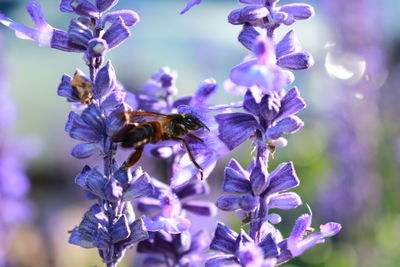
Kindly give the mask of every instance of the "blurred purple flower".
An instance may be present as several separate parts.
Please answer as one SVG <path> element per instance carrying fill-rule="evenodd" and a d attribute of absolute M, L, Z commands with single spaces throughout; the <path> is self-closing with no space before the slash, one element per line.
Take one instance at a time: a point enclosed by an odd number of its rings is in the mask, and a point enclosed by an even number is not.
<path fill-rule="evenodd" d="M 189 0 L 185 7 L 180 13 L 181 15 L 185 13 L 191 9 L 194 5 L 197 5 L 201 3 L 203 1 L 201 0 Z"/>

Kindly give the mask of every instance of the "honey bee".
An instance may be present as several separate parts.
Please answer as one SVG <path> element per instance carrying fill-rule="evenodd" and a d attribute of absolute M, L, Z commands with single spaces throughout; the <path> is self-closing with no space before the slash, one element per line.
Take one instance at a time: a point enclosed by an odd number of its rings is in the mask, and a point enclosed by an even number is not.
<path fill-rule="evenodd" d="M 122 169 L 127 169 L 135 164 L 140 159 L 145 145 L 148 144 L 154 144 L 160 141 L 167 140 L 173 140 L 182 142 L 192 162 L 199 171 L 202 179 L 203 179 L 203 169 L 196 161 L 186 141 L 182 136 L 189 136 L 201 142 L 205 142 L 202 139 L 189 132 L 203 128 L 209 130 L 209 128 L 195 116 L 188 114 L 164 114 L 141 111 L 124 111 L 116 114 L 125 124 L 123 128 L 114 134 L 111 139 L 112 142 L 122 143 L 121 144 L 123 148 L 134 148 L 135 150 L 126 161 L 126 166 Z"/>

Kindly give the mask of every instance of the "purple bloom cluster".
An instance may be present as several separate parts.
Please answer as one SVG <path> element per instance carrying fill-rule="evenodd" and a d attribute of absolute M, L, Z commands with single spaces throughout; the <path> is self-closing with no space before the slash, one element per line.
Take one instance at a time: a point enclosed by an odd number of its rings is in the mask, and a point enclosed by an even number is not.
<path fill-rule="evenodd" d="M 230 112 L 217 115 L 216 120 L 219 125 L 219 138 L 232 150 L 250 138 L 255 146 L 256 155 L 247 169 L 242 168 L 236 160 L 232 159 L 225 171 L 223 191 L 230 194 L 219 197 L 216 204 L 223 211 L 235 211 L 244 224 L 249 224 L 249 232 L 242 231 L 238 234 L 222 223 L 218 223 L 210 248 L 223 253 L 207 260 L 206 266 L 273 266 L 278 265 L 300 255 L 307 249 L 340 231 L 341 227 L 338 223 L 329 223 L 322 225 L 320 232 L 306 235 L 311 232 L 311 215 L 305 214 L 298 219 L 289 237 L 284 239 L 274 225 L 281 222 L 281 217 L 275 213 L 270 213 L 270 209 L 293 209 L 302 204 L 300 197 L 295 193 L 286 191 L 300 185 L 292 162 L 282 163 L 272 172 L 268 173 L 268 159 L 277 149 L 287 145 L 287 141 L 283 136 L 297 132 L 304 124 L 295 114 L 307 106 L 296 87 L 285 92 L 285 87 L 293 83 L 294 75 L 289 71 L 306 69 L 313 65 L 313 59 L 309 53 L 301 51 L 300 44 L 294 31 L 289 31 L 280 42 L 275 42 L 275 30 L 281 25 L 290 25 L 297 20 L 310 18 L 314 12 L 311 6 L 304 4 L 292 4 L 277 6 L 277 0 L 240 0 L 240 2 L 249 5 L 231 12 L 228 19 L 232 25 L 244 25 L 238 39 L 240 43 L 253 52 L 254 56 L 247 57 L 245 61 L 232 69 L 227 90 L 236 94 L 244 93 L 242 106 L 245 112 Z"/>
<path fill-rule="evenodd" d="M 300 196 L 288 191 L 300 184 L 292 162 L 282 163 L 272 173 L 267 172 L 269 156 L 288 144 L 284 135 L 296 133 L 304 124 L 296 114 L 307 106 L 296 87 L 286 91 L 286 87 L 294 82 L 293 70 L 306 69 L 313 65 L 312 55 L 302 51 L 294 31 L 289 31 L 279 43 L 275 41 L 274 31 L 281 25 L 290 25 L 297 20 L 311 17 L 314 12 L 311 6 L 303 4 L 276 5 L 279 0 L 241 0 L 246 6 L 231 12 L 228 19 L 233 25 L 244 25 L 238 40 L 254 54 L 231 70 L 228 90 L 244 97 L 239 105 L 209 105 L 208 101 L 218 88 L 214 79 L 204 80 L 192 96 L 185 96 L 175 99 L 177 72 L 166 67 L 154 74 L 138 93 L 128 92 L 119 84 L 111 61 L 103 65 L 106 52 L 119 45 L 130 36 L 130 28 L 139 21 L 138 14 L 129 10 L 108 12 L 119 0 L 95 0 L 95 4 L 87 0 L 60 0 L 60 10 L 78 16 L 71 20 L 68 31 L 57 30 L 48 24 L 38 4 L 32 1 L 26 7 L 36 27 L 30 28 L 15 22 L 0 13 L 0 22 L 14 30 L 19 38 L 32 40 L 42 45 L 69 52 L 83 53 L 83 58 L 89 69 L 89 75 L 78 69 L 73 76 L 63 75 L 57 93 L 73 104 L 74 111 L 70 112 L 65 128 L 71 138 L 81 141 L 72 150 L 72 156 L 83 159 L 99 153 L 103 158 L 103 168 L 85 166 L 75 181 L 89 197 L 98 201 L 85 214 L 80 224 L 73 229 L 69 242 L 85 248 L 97 248 L 102 259 L 109 266 L 116 266 L 128 248 L 139 241 L 138 252 L 145 254 L 144 266 L 195 266 L 203 261 L 208 266 L 276 266 L 302 254 L 306 250 L 340 231 L 341 226 L 335 222 L 321 225 L 320 232 L 311 234 L 311 215 L 305 214 L 298 218 L 290 235 L 285 239 L 275 227 L 282 219 L 277 213 L 269 213 L 271 209 L 293 209 L 302 204 Z M 177 113 L 194 116 L 206 126 L 183 136 L 186 148 L 173 139 L 145 145 L 145 154 L 169 160 L 169 185 L 159 182 L 137 167 L 132 174 L 126 162 L 120 165 L 114 160 L 118 148 L 113 137 L 124 125 L 118 115 L 128 110 L 141 110 L 166 114 Z M 198 179 L 208 177 L 219 158 L 249 139 L 253 140 L 256 155 L 246 170 L 233 158 L 225 170 L 223 189 L 226 194 L 217 199 L 216 206 L 225 211 L 235 211 L 244 224 L 249 224 L 248 234 L 242 229 L 239 234 L 219 222 L 210 245 L 206 232 L 202 230 L 192 233 L 186 211 L 201 216 L 213 216 L 216 212 L 215 204 L 193 198 L 208 194 L 207 183 Z M 208 260 L 201 253 L 209 248 L 221 252 Z M 196 0 L 187 3 L 183 13 L 202 1 Z M 135 218 L 134 208 L 144 214 L 142 218 Z M 232 112 L 231 108 L 243 108 L 244 112 Z M 145 122 L 144 116 L 134 123 Z M 192 151 L 196 164 L 187 151 Z"/>
<path fill-rule="evenodd" d="M 83 53 L 85 62 L 89 68 L 90 75 L 86 76 L 82 70 L 76 70 L 74 76 L 64 75 L 58 89 L 58 94 L 74 104 L 75 111 L 70 112 L 65 128 L 71 138 L 84 142 L 75 146 L 72 151 L 72 155 L 77 158 L 88 158 L 96 152 L 104 157 L 104 168 L 85 166 L 82 171 L 76 178 L 75 182 L 83 188 L 87 195 L 98 201 L 85 214 L 80 224 L 72 230 L 69 242 L 85 248 L 98 248 L 100 255 L 107 266 L 115 266 L 122 258 L 127 248 L 140 241 L 148 238 L 148 234 L 141 219 L 136 219 L 131 204 L 132 200 L 145 195 L 152 194 L 153 190 L 149 177 L 146 173 L 134 174 L 121 168 L 114 159 L 117 148 L 116 144 L 111 142 L 111 136 L 122 126 L 122 122 L 114 115 L 118 112 L 133 108 L 124 103 L 125 90 L 118 84 L 112 63 L 109 62 L 103 66 L 103 60 L 106 52 L 119 45 L 131 35 L 129 28 L 139 21 L 138 15 L 130 10 L 107 12 L 117 4 L 119 0 L 97 0 L 94 4 L 87 0 L 62 0 L 59 7 L 60 11 L 75 14 L 76 18 L 71 19 L 68 31 L 57 30 L 48 24 L 42 12 L 39 4 L 35 2 L 28 2 L 27 9 L 35 25 L 33 29 L 13 21 L 0 13 L 0 22 L 14 30 L 19 38 L 34 40 L 40 45 L 47 46 L 64 51 Z"/>
<path fill-rule="evenodd" d="M 30 150 L 20 144 L 21 140 L 15 140 L 9 132 L 9 128 L 16 117 L 15 107 L 13 102 L 7 93 L 7 76 L 4 59 L 4 48 L 0 39 L 0 52 L 1 56 L 0 63 L 0 203 L 0 238 L 1 242 L 0 247 L 0 266 L 9 266 L 13 264 L 7 256 L 8 252 L 9 238 L 12 229 L 16 227 L 22 223 L 30 220 L 32 216 L 30 201 L 26 199 L 30 186 L 29 179 L 25 172 L 25 162 L 31 155 L 25 151 Z"/>

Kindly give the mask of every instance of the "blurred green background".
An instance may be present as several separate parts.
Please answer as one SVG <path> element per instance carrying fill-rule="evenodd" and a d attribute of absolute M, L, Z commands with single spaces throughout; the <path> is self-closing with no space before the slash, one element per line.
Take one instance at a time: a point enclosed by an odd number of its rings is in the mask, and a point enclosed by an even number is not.
<path fill-rule="evenodd" d="M 319 1 L 298 1 L 313 4 L 317 15 L 306 21 L 298 21 L 292 26 L 278 28 L 278 37 L 282 36 L 290 29 L 295 29 L 304 49 L 315 56 L 315 66 L 309 70 L 295 72 L 297 84 L 309 107 L 299 114 L 306 124 L 300 132 L 290 137 L 288 146 L 275 154 L 271 168 L 284 161 L 294 161 L 301 183 L 300 187 L 295 190 L 313 210 L 315 228 L 327 220 L 343 224 L 342 232 L 284 266 L 354 267 L 359 266 L 400 266 L 400 230 L 399 195 L 400 127 L 399 119 L 400 45 L 400 2 L 396 0 L 370 1 L 366 0 L 323 0 Z M 76 67 L 86 71 L 80 54 L 66 53 L 38 46 L 32 42 L 18 40 L 10 30 L 0 27 L 6 50 L 5 60 L 9 73 L 9 91 L 17 106 L 18 118 L 14 125 L 15 136 L 31 136 L 41 149 L 41 154 L 30 163 L 28 171 L 32 185 L 29 197 L 33 203 L 36 215 L 32 223 L 24 225 L 13 231 L 10 254 L 20 266 L 101 266 L 95 250 L 85 250 L 67 243 L 69 230 L 80 221 L 82 214 L 91 205 L 74 181 L 75 176 L 86 162 L 72 158 L 69 153 L 75 143 L 63 130 L 70 106 L 55 93 L 62 73 L 74 74 Z M 240 62 L 249 53 L 236 40 L 241 27 L 227 24 L 227 16 L 231 10 L 241 7 L 235 0 L 205 0 L 182 17 L 178 14 L 187 2 L 183 0 L 139 0 L 133 1 L 121 0 L 118 8 L 129 8 L 139 13 L 142 21 L 132 29 L 133 37 L 107 55 L 113 62 L 119 80 L 130 90 L 138 90 L 161 66 L 169 66 L 179 72 L 177 85 L 181 95 L 191 94 L 204 79 L 214 77 L 219 85 L 219 91 L 211 103 L 228 103 L 240 99 L 225 92 L 223 85 L 232 67 Z M 210 197 L 213 201 L 219 196 L 224 167 L 233 156 L 246 167 L 252 157 L 250 143 L 245 143 L 236 151 L 221 160 L 209 180 L 212 190 Z M 0 0 L 0 11 L 18 22 L 31 25 L 31 21 L 24 8 L 25 0 Z M 68 27 L 70 15 L 58 13 L 58 0 L 39 0 L 50 24 L 63 30 Z M 289 232 L 296 218 L 308 209 L 304 205 L 295 210 L 281 213 L 284 221 L 278 226 L 286 236 Z M 140 163 L 154 176 L 163 177 L 162 162 L 143 158 Z M 220 212 L 219 218 L 238 230 L 241 222 L 230 213 Z M 132 248 L 120 266 L 140 266 Z M 207 223 L 211 232 L 217 219 L 211 219 Z M 297 1 L 281 0 L 283 4 Z M 90 164 L 95 164 L 99 159 L 93 159 Z"/>

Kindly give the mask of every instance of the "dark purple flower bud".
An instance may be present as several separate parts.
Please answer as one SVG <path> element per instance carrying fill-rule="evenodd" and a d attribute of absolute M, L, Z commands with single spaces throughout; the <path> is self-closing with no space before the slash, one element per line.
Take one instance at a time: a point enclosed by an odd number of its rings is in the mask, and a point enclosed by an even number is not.
<path fill-rule="evenodd" d="M 210 216 L 215 216 L 217 212 L 215 205 L 212 203 L 204 201 L 197 200 L 195 201 L 189 201 L 183 204 L 182 207 L 184 209 L 191 212 L 201 216 L 207 216 L 212 217 Z"/>
<path fill-rule="evenodd" d="M 264 258 L 273 257 L 277 257 L 279 254 L 278 248 L 276 243 L 275 242 L 274 238 L 273 238 L 271 233 L 270 233 L 263 237 L 263 238 L 259 244 L 257 245 L 263 250 Z"/>
<path fill-rule="evenodd" d="M 105 65 L 105 66 L 100 69 L 96 77 L 96 79 L 94 85 L 94 97 L 98 99 L 99 99 L 106 95 L 114 88 L 116 84 L 116 80 L 115 71 L 110 61 Z"/>
<path fill-rule="evenodd" d="M 191 100 L 191 105 L 205 105 L 209 98 L 216 93 L 217 88 L 217 84 L 215 80 L 211 78 L 203 81 L 198 88 L 195 93 Z"/>
<path fill-rule="evenodd" d="M 244 24 L 246 25 L 243 25 L 243 28 L 238 37 L 239 42 L 252 52 L 255 42 L 260 35 L 259 32 L 257 32 L 253 26 Z"/>
<path fill-rule="evenodd" d="M 223 186 L 222 188 L 224 192 L 231 193 L 241 193 L 248 194 L 252 192 L 251 190 L 251 186 L 248 175 L 243 175 L 245 174 L 241 173 L 233 168 L 229 167 L 227 167 L 226 169 L 225 167 Z"/>
<path fill-rule="evenodd" d="M 106 41 L 100 38 L 96 38 L 90 40 L 87 47 L 87 52 L 90 57 L 104 57 L 105 54 L 108 50 L 108 45 Z"/>
<path fill-rule="evenodd" d="M 251 115 L 243 113 L 227 113 L 225 114 L 220 114 L 215 117 L 219 125 L 219 137 L 228 147 L 231 151 L 249 138 L 254 132 L 257 128 L 258 124 L 255 118 Z"/>
<path fill-rule="evenodd" d="M 244 94 L 243 106 L 244 110 L 249 111 L 247 112 L 254 114 L 252 115 L 258 116 L 260 111 L 260 106 L 257 102 L 251 90 L 249 88 L 246 92 L 245 96 Z"/>
<path fill-rule="evenodd" d="M 292 30 L 288 32 L 276 46 L 276 56 L 278 59 L 283 56 L 293 53 L 298 52 L 301 50 L 301 46 L 296 34 L 294 30 Z"/>
<path fill-rule="evenodd" d="M 122 18 L 120 16 L 118 19 L 114 21 L 112 25 L 108 28 L 102 37 L 102 39 L 106 40 L 108 44 L 110 49 L 113 48 L 117 47 L 119 45 L 124 41 L 131 36 L 129 29 L 125 24 Z"/>
<path fill-rule="evenodd" d="M 239 204 L 240 208 L 244 210 L 249 212 L 254 210 L 259 204 L 260 199 L 259 196 L 245 195 L 240 197 L 240 202 Z"/>
<path fill-rule="evenodd" d="M 180 13 L 181 15 L 185 13 L 189 10 L 195 5 L 197 5 L 201 3 L 203 1 L 201 0 L 189 0 L 185 7 Z"/>
<path fill-rule="evenodd" d="M 233 266 L 240 266 L 237 261 L 235 256 L 225 255 L 221 255 L 223 256 L 216 256 L 208 259 L 205 264 L 205 267 L 214 267 Z"/>
<path fill-rule="evenodd" d="M 100 17 L 99 16 L 99 11 L 96 6 L 95 6 L 90 2 L 87 0 L 61 0 L 59 8 L 60 8 L 60 11 L 65 12 L 78 14 L 78 15 L 96 18 Z"/>
<path fill-rule="evenodd" d="M 69 26 L 68 33 L 68 41 L 73 44 L 79 46 L 86 48 L 88 44 L 88 43 L 93 37 L 92 32 L 89 28 L 89 27 L 82 23 L 77 19 L 72 19 Z"/>
<path fill-rule="evenodd" d="M 79 45 L 74 44 L 70 42 L 69 41 L 69 37 L 67 32 L 55 29 L 54 28 L 53 34 L 51 38 L 50 47 L 53 48 L 63 51 L 70 52 L 83 52 L 87 49 L 86 48 Z"/>
<path fill-rule="evenodd" d="M 270 199 L 268 205 L 269 208 L 275 208 L 285 210 L 293 209 L 297 207 L 302 204 L 302 202 L 299 196 L 295 193 L 291 192 L 286 192 L 288 193 L 284 193 L 273 196 Z"/>
<path fill-rule="evenodd" d="M 140 20 L 139 15 L 135 12 L 131 10 L 119 10 L 112 12 L 108 13 L 103 17 L 102 22 L 102 26 L 104 27 L 107 22 L 112 23 L 117 22 L 118 18 L 122 18 L 123 21 L 126 26 L 130 27 L 136 25 Z"/>
<path fill-rule="evenodd" d="M 111 236 L 112 243 L 116 243 L 121 241 L 129 237 L 130 233 L 130 229 L 125 215 L 123 215 L 112 225 L 110 234 Z"/>
<path fill-rule="evenodd" d="M 308 53 L 304 52 L 298 52 L 300 53 L 295 53 L 291 54 L 278 58 L 277 63 L 277 65 L 283 68 L 289 69 L 292 70 L 298 70 L 307 69 L 314 65 L 314 61 L 312 56 Z"/>
<path fill-rule="evenodd" d="M 96 0 L 96 6 L 100 12 L 104 12 L 110 9 L 116 5 L 119 1 L 120 0 Z"/>
<path fill-rule="evenodd" d="M 220 209 L 226 211 L 231 211 L 236 210 L 240 208 L 240 203 L 241 199 L 239 196 L 231 195 L 224 195 L 220 197 L 219 197 L 216 202 L 216 206 Z"/>
<path fill-rule="evenodd" d="M 271 194 L 279 192 L 285 191 L 298 186 L 300 182 L 296 175 L 294 167 L 292 162 L 288 162 L 286 163 L 281 163 L 268 177 L 269 181 L 268 194 Z"/>
<path fill-rule="evenodd" d="M 222 223 L 218 222 L 213 238 L 210 245 L 210 249 L 211 249 L 223 252 L 230 254 L 234 254 L 236 249 L 236 239 L 238 238 L 238 234 Z"/>
<path fill-rule="evenodd" d="M 306 107 L 306 104 L 304 100 L 300 97 L 300 93 L 296 87 L 294 87 L 285 94 L 285 95 L 281 100 L 281 107 L 280 112 L 276 120 L 282 119 L 294 114 L 302 110 Z"/>
<path fill-rule="evenodd" d="M 281 107 L 281 103 L 279 97 L 276 93 L 270 93 L 272 94 L 267 94 L 263 96 L 260 102 L 260 112 L 263 117 L 267 120 L 271 121 L 272 120 L 277 116 L 279 112 Z"/>
<path fill-rule="evenodd" d="M 91 156 L 96 152 L 98 148 L 98 144 L 94 143 L 80 143 L 82 144 L 77 144 L 73 149 L 72 148 L 71 155 L 76 158 L 81 159 L 87 158 Z"/>
<path fill-rule="evenodd" d="M 294 133 L 300 129 L 304 124 L 302 120 L 296 116 L 292 115 L 280 121 L 274 126 L 270 128 L 267 130 L 267 134 L 268 138 L 273 140 L 277 139 L 285 134 L 289 134 Z"/>
<path fill-rule="evenodd" d="M 148 174 L 146 172 L 142 175 L 129 185 L 129 186 L 125 191 L 123 197 L 124 200 L 133 200 L 133 199 L 145 196 L 150 196 L 153 192 L 154 191 L 153 187 L 150 182 L 150 178 Z"/>

